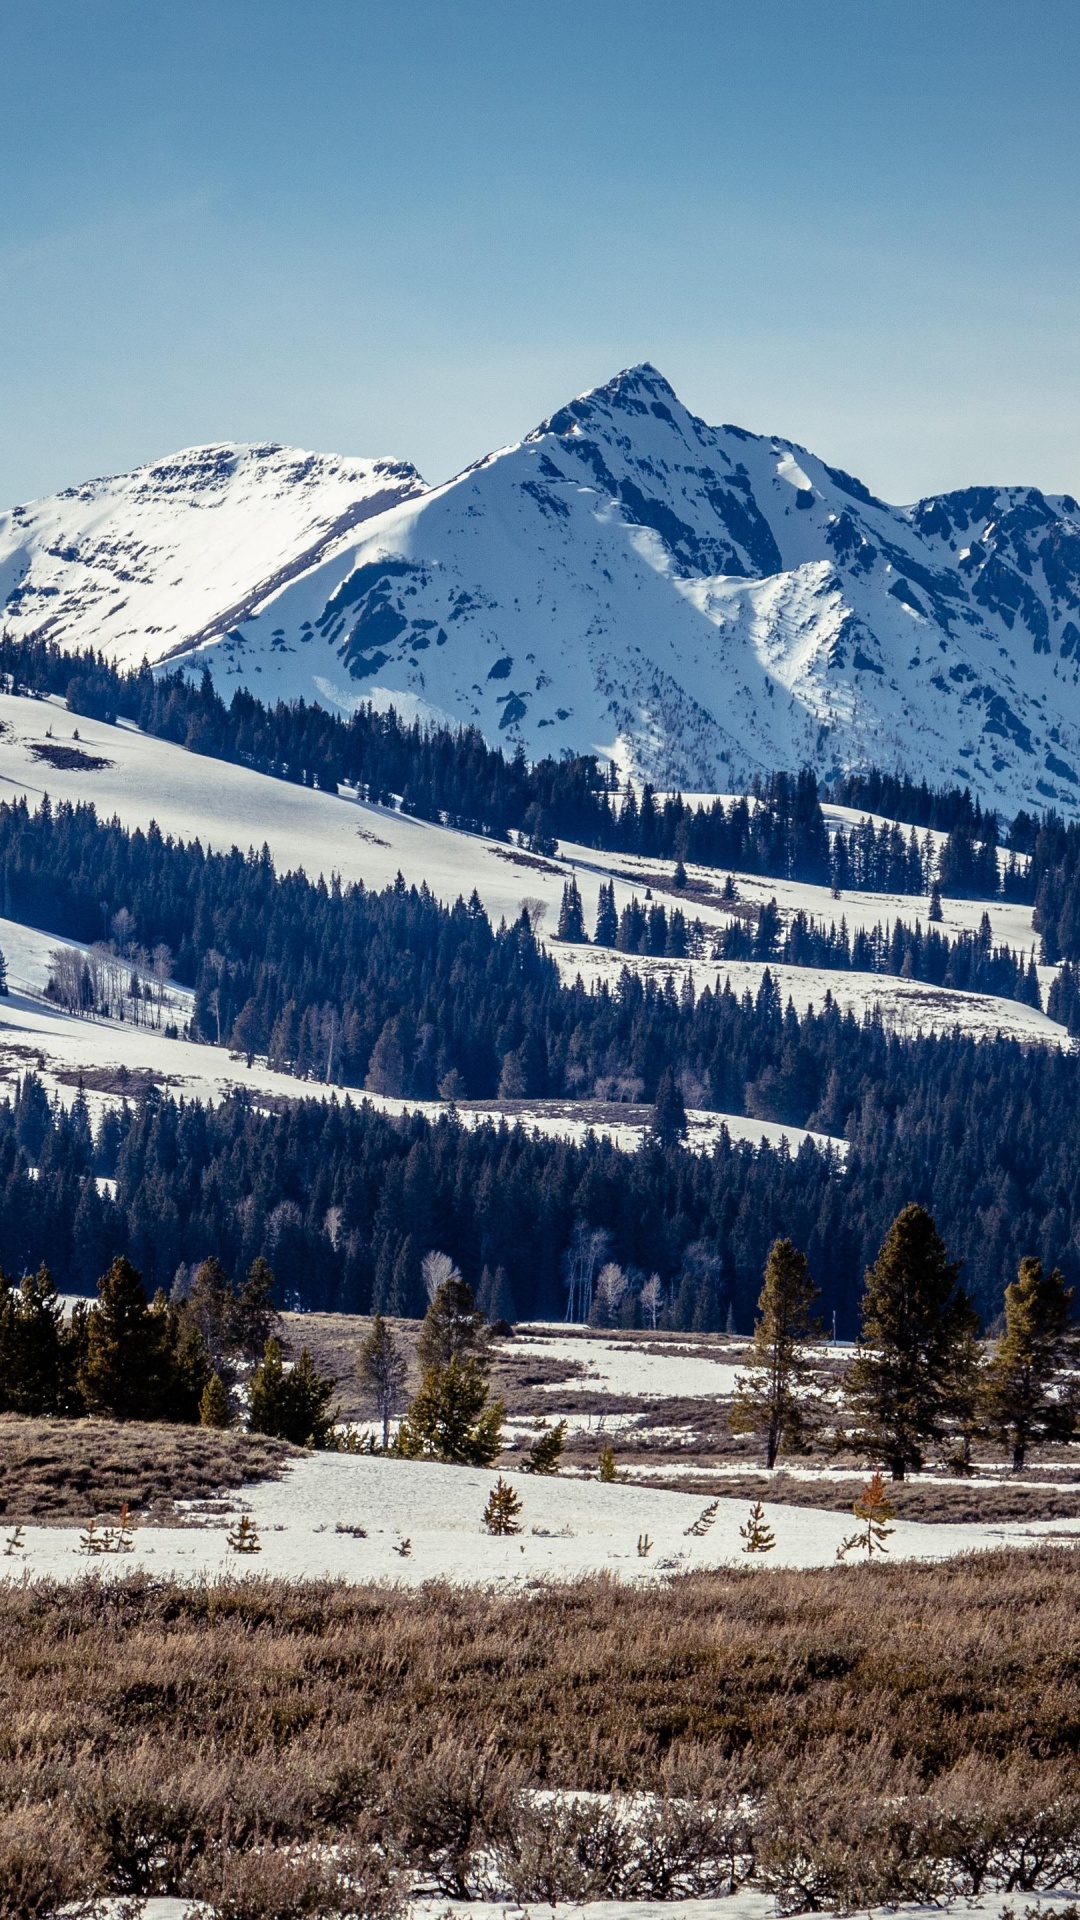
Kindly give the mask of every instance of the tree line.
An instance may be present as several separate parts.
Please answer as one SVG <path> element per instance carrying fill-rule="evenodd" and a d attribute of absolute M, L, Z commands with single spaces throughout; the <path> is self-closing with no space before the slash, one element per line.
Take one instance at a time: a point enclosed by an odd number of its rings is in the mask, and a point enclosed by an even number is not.
<path fill-rule="evenodd" d="M 930 1453 L 959 1473 L 971 1472 L 973 1442 L 989 1438 L 1008 1446 L 1014 1472 L 1022 1469 L 1031 1446 L 1080 1438 L 1080 1404 L 1076 1376 L 1080 1331 L 1072 1319 L 1073 1293 L 1056 1267 L 1049 1275 L 1036 1257 L 1023 1257 L 1017 1277 L 1004 1290 L 1004 1326 L 989 1353 L 978 1337 L 978 1316 L 959 1280 L 961 1262 L 951 1261 L 931 1213 L 911 1203 L 894 1220 L 866 1277 L 856 1355 L 841 1380 L 839 1409 L 826 1395 L 811 1345 L 822 1336 L 813 1312 L 819 1296 L 804 1255 L 785 1237 L 770 1248 L 746 1370 L 738 1376 L 730 1423 L 733 1432 L 758 1434 L 769 1470 L 781 1454 L 806 1452 L 814 1435 L 888 1466 L 894 1480 L 923 1468 Z"/>
<path fill-rule="evenodd" d="M 552 852 L 559 838 L 598 848 L 864 890 L 927 894 L 936 874 L 944 891 L 960 896 L 995 897 L 1000 891 L 997 818 L 957 789 L 937 792 L 879 773 L 848 776 L 835 790 L 846 804 L 867 806 L 880 799 L 891 817 L 911 824 L 908 836 L 888 822 L 829 833 L 820 806 L 818 780 L 810 769 L 755 780 L 749 800 L 714 799 L 707 808 L 689 804 L 678 794 L 659 797 L 651 785 L 620 792 L 614 766 L 588 754 L 528 763 L 520 750 L 509 759 L 475 728 L 403 721 L 393 709 L 380 713 L 364 704 L 346 719 L 300 700 L 268 707 L 242 687 L 225 704 L 206 670 L 197 683 L 183 670 L 119 669 L 91 650 L 66 653 L 53 642 L 0 635 L 0 671 L 13 691 L 61 693 L 71 711 L 111 722 L 123 717 L 155 737 L 277 777 L 334 792 L 344 784 L 374 804 L 398 804 L 409 815 L 502 839 L 516 832 L 538 853 Z M 1027 873 L 1013 862 L 1003 883 L 1012 898 L 1029 898 Z M 932 845 L 914 830 L 947 823 L 949 836 L 938 866 Z M 1023 814 L 1017 848 L 1031 832 L 1031 821 Z"/>
<path fill-rule="evenodd" d="M 768 1246 L 785 1235 L 805 1249 L 843 1334 L 854 1334 L 863 1273 L 894 1214 L 910 1199 L 929 1208 L 964 1261 L 966 1285 L 984 1325 L 1000 1313 L 1004 1290 L 1026 1253 L 1080 1281 L 1080 1142 L 1076 1127 L 1080 1060 L 1057 1049 L 952 1035 L 899 1038 L 871 1016 L 859 1021 L 828 1004 L 799 1018 L 766 977 L 755 999 L 708 991 L 692 1007 L 629 976 L 625 990 L 607 1000 L 609 1059 L 649 1069 L 658 1035 L 656 1094 L 707 1091 L 722 1109 L 816 1127 L 846 1142 L 842 1161 L 807 1144 L 797 1154 L 720 1139 L 709 1154 L 688 1153 L 680 1144 L 677 1113 L 642 1153 L 623 1154 L 597 1138 L 574 1144 L 502 1125 L 465 1128 L 450 1109 L 435 1123 L 417 1115 L 399 1121 L 352 1102 L 298 1100 L 279 1113 L 262 1113 L 241 1095 L 210 1108 L 158 1092 L 104 1112 L 95 1129 L 82 1098 L 63 1112 L 30 1073 L 0 1103 L 0 1249 L 16 1272 L 47 1263 L 63 1287 L 86 1293 L 117 1251 L 126 1255 L 156 1290 L 212 1248 L 234 1282 L 262 1255 L 275 1268 L 282 1300 L 317 1309 L 416 1315 L 423 1311 L 422 1255 L 442 1246 L 496 1317 L 563 1318 L 571 1304 L 571 1259 L 578 1230 L 609 1235 L 606 1254 L 632 1276 L 620 1313 L 631 1323 L 748 1331 Z M 650 1306 L 644 1288 L 655 1274 L 661 1297 Z"/>

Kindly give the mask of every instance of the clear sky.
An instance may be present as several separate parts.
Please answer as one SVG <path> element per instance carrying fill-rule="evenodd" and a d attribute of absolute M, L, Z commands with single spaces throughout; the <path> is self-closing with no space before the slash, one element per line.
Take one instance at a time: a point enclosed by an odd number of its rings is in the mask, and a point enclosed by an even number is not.
<path fill-rule="evenodd" d="M 575 393 L 640 359 L 653 359 L 697 413 L 800 440 L 895 501 L 974 481 L 1023 481 L 1080 493 L 1080 14 L 1075 0 L 457 0 L 0 0 L 0 504 L 10 503 L 203 440 L 268 438 L 339 452 L 407 456 L 433 481 L 525 431 Z"/>

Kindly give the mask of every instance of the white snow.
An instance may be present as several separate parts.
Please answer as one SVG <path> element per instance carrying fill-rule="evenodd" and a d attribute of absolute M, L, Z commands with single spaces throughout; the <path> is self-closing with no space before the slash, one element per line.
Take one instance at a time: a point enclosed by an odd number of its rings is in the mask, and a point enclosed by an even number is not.
<path fill-rule="evenodd" d="M 0 516 L 0 596 L 8 629 L 17 636 L 33 633 L 95 646 L 123 666 L 165 658 L 174 647 L 242 619 L 296 572 L 310 567 L 356 524 L 424 486 L 416 470 L 400 462 L 316 454 L 278 446 L 222 444 L 187 449 L 116 478 L 97 480 Z"/>
<path fill-rule="evenodd" d="M 772 767 L 899 766 L 936 784 L 962 784 L 1006 810 L 1049 803 L 1072 815 L 1080 809 L 1080 677 L 1070 625 L 1080 518 L 1073 500 L 1011 487 L 891 508 L 793 442 L 704 423 L 689 413 L 656 369 L 644 364 L 581 397 L 521 441 L 474 463 L 444 486 L 426 490 L 412 467 L 261 447 L 193 448 L 133 474 L 91 483 L 0 517 L 0 606 L 13 633 L 42 632 L 128 660 L 162 660 L 193 643 L 192 668 L 207 664 L 225 693 L 240 680 L 268 699 L 301 695 L 348 709 L 365 696 L 480 724 L 489 739 L 539 754 L 596 749 L 662 786 L 736 787 Z M 1002 599 L 1000 579 L 1021 574 L 1026 592 L 1020 611 Z M 1043 563 L 1049 549 L 1059 556 L 1053 581 Z"/>
<path fill-rule="evenodd" d="M 569 1362 L 584 1369 L 581 1374 L 560 1383 L 551 1384 L 547 1390 L 559 1394 L 577 1391 L 605 1392 L 620 1396 L 663 1399 L 729 1397 L 734 1391 L 737 1367 L 701 1354 L 666 1354 L 662 1346 L 648 1347 L 641 1335 L 631 1342 L 614 1337 L 561 1335 L 524 1326 L 516 1330 L 513 1348 L 515 1357 L 521 1349 L 541 1360 Z"/>
<path fill-rule="evenodd" d="M 879 1014 L 885 1027 L 902 1034 L 963 1032 L 977 1038 L 1000 1036 L 1070 1048 L 1073 1044 L 1066 1029 L 1041 1012 L 1018 1002 L 936 987 L 926 983 L 884 975 L 768 964 L 784 1006 L 790 999 L 800 1015 L 812 1006 L 821 1011 L 827 992 L 839 1008 L 859 1019 Z M 673 960 L 624 955 L 595 947 L 555 945 L 552 949 L 566 983 L 580 976 L 587 987 L 604 980 L 614 987 L 625 964 L 661 983 L 670 974 L 677 992 L 688 973 L 698 994 L 706 987 L 715 990 L 728 982 L 737 998 L 747 991 L 756 998 L 766 966 L 759 962 Z"/>
<path fill-rule="evenodd" d="M 262 1543 L 259 1555 L 238 1555 L 227 1546 L 227 1527 L 216 1517 L 191 1526 L 138 1528 L 129 1554 L 87 1557 L 78 1528 L 25 1526 L 23 1550 L 0 1558 L 0 1577 L 76 1580 L 90 1569 L 109 1577 L 139 1568 L 184 1581 L 258 1575 L 420 1585 L 430 1579 L 523 1586 L 606 1571 L 623 1580 L 654 1580 L 678 1571 L 744 1564 L 738 1528 L 746 1519 L 746 1502 L 720 1498 L 714 1523 L 700 1538 L 686 1532 L 703 1512 L 703 1497 L 641 1486 L 506 1473 L 522 1501 L 521 1536 L 494 1539 L 483 1530 L 482 1513 L 497 1472 L 324 1452 L 290 1464 L 281 1480 L 250 1487 L 234 1498 L 236 1511 L 250 1512 Z M 968 1551 L 1080 1536 L 1080 1521 L 929 1525 L 897 1520 L 889 1546 L 892 1560 L 934 1560 Z M 830 1564 L 853 1523 L 845 1514 L 765 1502 L 766 1519 L 776 1534 L 776 1550 L 763 1559 L 772 1566 L 810 1567 Z M 335 1532 L 336 1525 L 365 1528 L 367 1538 Z M 637 1539 L 646 1534 L 652 1543 L 647 1556 L 638 1555 Z"/>
<path fill-rule="evenodd" d="M 493 922 L 518 917 L 525 899 L 542 902 L 541 937 L 554 933 L 565 880 L 578 879 L 589 927 L 594 923 L 600 883 L 613 878 L 618 908 L 656 881 L 657 862 L 564 844 L 558 858 L 539 860 L 519 849 L 205 758 L 126 726 L 111 726 L 69 715 L 60 702 L 0 694 L 0 796 L 23 796 L 35 808 L 46 791 L 54 801 L 93 801 L 100 816 L 134 829 L 156 821 L 162 832 L 220 851 L 268 845 L 280 873 L 298 869 L 382 889 L 401 871 L 408 884 L 426 884 L 447 903 L 476 890 Z M 896 1008 L 894 1019 L 906 1029 L 940 1031 L 957 1023 L 966 1031 L 1014 1033 L 1023 1038 L 1063 1043 L 1064 1030 L 1020 1004 L 978 995 L 960 995 L 883 975 L 790 969 L 796 1006 L 821 1002 L 826 988 L 844 1006 Z M 835 902 L 826 888 L 736 874 L 740 898 L 753 902 L 776 897 L 783 920 L 800 909 L 827 923 L 845 916 L 850 929 L 900 920 L 926 922 L 927 902 L 907 896 L 849 894 Z M 987 910 L 996 943 L 1030 951 L 1034 941 L 1030 910 L 1005 903 L 946 901 L 942 931 L 974 930 Z M 580 969 L 587 980 L 623 969 L 681 974 L 682 964 L 553 944 L 564 978 Z M 97 770 L 59 770 L 35 761 L 31 749 L 50 727 L 54 744 L 69 745 L 76 730 L 84 749 L 113 763 Z M 731 917 L 720 905 L 716 871 L 690 867 L 689 877 L 717 888 L 715 901 L 682 900 L 673 890 L 657 897 L 718 929 Z M 755 987 L 761 971 L 751 963 L 723 963 L 723 970 Z M 697 961 L 693 967 L 696 985 L 715 982 L 717 964 Z"/>

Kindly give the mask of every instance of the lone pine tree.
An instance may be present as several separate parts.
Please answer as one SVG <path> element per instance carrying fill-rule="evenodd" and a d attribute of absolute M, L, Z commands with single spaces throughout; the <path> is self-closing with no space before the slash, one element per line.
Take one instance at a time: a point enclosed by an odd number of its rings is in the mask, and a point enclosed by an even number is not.
<path fill-rule="evenodd" d="M 487 1333 L 484 1314 L 476 1307 L 471 1289 L 451 1262 L 446 1259 L 447 1274 L 439 1283 L 427 1309 L 417 1344 L 417 1358 L 422 1368 L 444 1367 L 456 1359 L 472 1358 L 481 1368 L 487 1365 Z"/>
<path fill-rule="evenodd" d="M 523 1464 L 523 1471 L 534 1475 L 551 1476 L 557 1473 L 565 1442 L 566 1420 L 561 1420 L 554 1426 L 541 1431 L 531 1445 L 527 1459 Z"/>
<path fill-rule="evenodd" d="M 1047 1277 L 1038 1258 L 1023 1258 L 1017 1279 L 1005 1289 L 1005 1328 L 987 1372 L 984 1403 L 991 1430 L 1011 1445 L 1013 1471 L 1022 1470 L 1028 1449 L 1032 1444 L 1073 1439 L 1077 1426 L 1076 1390 L 1066 1371 L 1076 1356 L 1077 1332 L 1069 1327 L 1073 1294 L 1056 1268 Z"/>
<path fill-rule="evenodd" d="M 388 1450 L 390 1421 L 400 1411 L 407 1373 L 407 1362 L 383 1316 L 375 1314 L 369 1334 L 358 1351 L 357 1370 L 361 1383 L 367 1390 L 374 1404 L 376 1415 L 381 1424 L 383 1451 Z"/>
<path fill-rule="evenodd" d="M 957 1349 L 973 1326 L 974 1314 L 958 1280 L 960 1264 L 950 1261 L 931 1214 L 914 1203 L 904 1208 L 891 1225 L 874 1266 L 867 1271 L 858 1351 L 845 1379 L 844 1393 L 859 1425 L 852 1442 L 862 1451 L 885 1460 L 894 1480 L 922 1467 L 926 1444 L 944 1437 L 955 1379 Z"/>
<path fill-rule="evenodd" d="M 231 1426 L 231 1413 L 228 1394 L 220 1374 L 214 1372 L 203 1390 L 199 1405 L 199 1419 L 202 1426 L 209 1429 L 224 1430 Z"/>
<path fill-rule="evenodd" d="M 818 1330 L 810 1311 L 819 1293 L 809 1273 L 805 1256 L 787 1239 L 777 1239 L 770 1248 L 746 1372 L 736 1377 L 736 1396 L 728 1420 L 733 1433 L 760 1433 L 765 1441 L 766 1467 L 772 1470 L 780 1450 L 804 1451 L 813 1415 L 813 1368 L 801 1348 Z"/>
<path fill-rule="evenodd" d="M 511 1485 L 500 1476 L 491 1491 L 483 1514 L 483 1524 L 489 1534 L 499 1536 L 515 1535 L 521 1531 L 519 1519 L 522 1509 L 522 1502 Z"/>
<path fill-rule="evenodd" d="M 501 1448 L 501 1428 L 505 1410 L 502 1401 L 489 1402 L 485 1372 L 475 1357 L 453 1358 L 448 1365 L 428 1368 L 420 1389 L 398 1431 L 393 1450 L 400 1458 L 436 1460 L 456 1464 L 487 1466 L 494 1462 Z"/>

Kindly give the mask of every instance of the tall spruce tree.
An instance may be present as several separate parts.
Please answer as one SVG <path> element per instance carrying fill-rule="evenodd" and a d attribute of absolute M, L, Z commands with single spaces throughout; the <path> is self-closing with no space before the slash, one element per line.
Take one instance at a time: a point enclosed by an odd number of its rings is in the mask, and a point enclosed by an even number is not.
<path fill-rule="evenodd" d="M 600 883 L 594 942 L 599 947 L 614 948 L 617 939 L 619 922 L 615 902 L 614 883 L 610 881 Z"/>
<path fill-rule="evenodd" d="M 62 1306 L 48 1268 L 43 1265 L 36 1272 L 24 1275 L 14 1307 L 12 1366 L 8 1389 L 8 1403 L 14 1411 L 33 1416 L 57 1412 L 63 1408 L 67 1368 Z"/>
<path fill-rule="evenodd" d="M 586 943 L 588 938 L 585 928 L 583 906 L 579 888 L 575 879 L 571 878 L 564 886 L 557 930 L 557 939 L 578 943 Z"/>
<path fill-rule="evenodd" d="M 671 1069 L 666 1067 L 660 1075 L 649 1131 L 650 1141 L 663 1148 L 677 1145 L 685 1139 L 688 1125 L 685 1105 L 680 1088 Z"/>
<path fill-rule="evenodd" d="M 119 1256 L 98 1282 L 98 1301 L 89 1313 L 86 1334 L 86 1355 L 79 1373 L 79 1386 L 88 1411 L 105 1414 L 119 1420 L 157 1417 L 160 1411 L 161 1362 L 159 1317 L 151 1315 L 140 1275 L 125 1257 Z"/>
<path fill-rule="evenodd" d="M 885 1461 L 895 1481 L 923 1466 L 926 1445 L 945 1437 L 958 1348 L 971 1326 L 972 1309 L 957 1281 L 961 1263 L 950 1261 L 932 1216 L 921 1205 L 907 1205 L 892 1223 L 874 1266 L 867 1271 L 859 1346 L 844 1383 L 845 1396 L 858 1424 L 851 1441 L 860 1451 Z"/>
<path fill-rule="evenodd" d="M 1077 1330 L 1069 1325 L 1073 1295 L 1056 1268 L 1047 1277 L 1038 1258 L 1023 1258 L 1018 1276 L 1005 1290 L 1005 1328 L 987 1372 L 984 1404 L 991 1429 L 1011 1446 L 1013 1471 L 1023 1470 L 1028 1449 L 1035 1444 L 1071 1440 L 1076 1435 L 1078 1411 L 1071 1371 L 1077 1352 Z"/>
<path fill-rule="evenodd" d="M 767 1469 L 772 1469 L 780 1451 L 804 1452 L 813 1418 L 813 1367 L 803 1347 L 819 1330 L 810 1313 L 819 1295 L 803 1255 L 789 1239 L 777 1239 L 770 1249 L 746 1371 L 737 1377 L 735 1400 L 728 1419 L 733 1433 L 758 1433 L 764 1438 Z"/>

